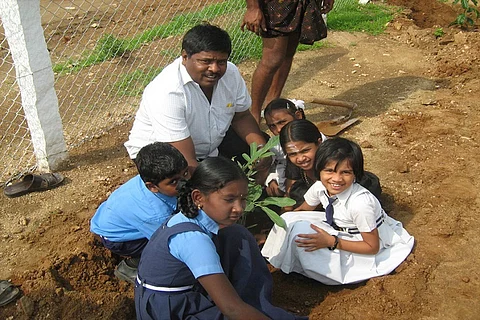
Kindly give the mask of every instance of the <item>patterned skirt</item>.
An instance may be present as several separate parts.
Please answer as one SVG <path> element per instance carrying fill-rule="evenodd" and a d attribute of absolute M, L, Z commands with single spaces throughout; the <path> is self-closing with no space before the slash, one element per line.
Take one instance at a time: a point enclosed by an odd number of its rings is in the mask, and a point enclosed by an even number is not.
<path fill-rule="evenodd" d="M 296 0 L 292 1 L 284 0 L 273 0 L 267 1 L 262 9 L 266 22 L 267 28 L 267 32 L 261 31 L 261 36 L 265 38 L 271 38 L 283 36 L 287 36 L 293 33 L 300 33 L 299 43 L 312 45 L 316 41 L 326 38 L 327 34 L 327 28 L 319 7 L 317 1 L 311 0 Z"/>

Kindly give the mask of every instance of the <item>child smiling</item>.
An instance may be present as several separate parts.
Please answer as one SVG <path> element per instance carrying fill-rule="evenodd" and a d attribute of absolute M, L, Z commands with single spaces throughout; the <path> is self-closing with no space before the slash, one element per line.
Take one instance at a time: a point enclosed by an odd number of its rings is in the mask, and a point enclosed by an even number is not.
<path fill-rule="evenodd" d="M 282 214 L 289 228 L 284 232 L 275 227 L 269 235 L 262 251 L 272 265 L 287 273 L 296 272 L 326 284 L 334 285 L 359 282 L 373 277 L 387 274 L 394 270 L 409 254 L 414 244 L 414 238 L 403 228 L 401 223 L 388 216 L 382 208 L 377 198 L 369 191 L 356 182 L 364 176 L 362 151 L 358 145 L 352 141 L 342 138 L 333 138 L 325 141 L 319 146 L 315 156 L 315 171 L 319 179 L 309 189 L 304 196 L 305 202 L 292 212 Z M 325 212 L 312 211 L 320 204 L 324 206 Z"/>

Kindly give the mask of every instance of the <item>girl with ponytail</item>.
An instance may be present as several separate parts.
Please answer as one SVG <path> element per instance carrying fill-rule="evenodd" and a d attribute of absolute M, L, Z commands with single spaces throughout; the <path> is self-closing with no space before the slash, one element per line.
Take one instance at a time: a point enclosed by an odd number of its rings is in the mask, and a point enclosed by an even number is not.
<path fill-rule="evenodd" d="M 248 190 L 248 180 L 241 168 L 234 162 L 226 158 L 216 157 L 202 160 L 190 179 L 179 186 L 178 208 L 180 212 L 176 214 L 156 231 L 142 253 L 135 291 L 135 302 L 137 319 L 185 319 L 190 317 L 198 319 L 306 319 L 302 317 L 297 317 L 271 304 L 272 278 L 264 259 L 252 234 L 244 227 L 236 223 L 245 209 Z"/>

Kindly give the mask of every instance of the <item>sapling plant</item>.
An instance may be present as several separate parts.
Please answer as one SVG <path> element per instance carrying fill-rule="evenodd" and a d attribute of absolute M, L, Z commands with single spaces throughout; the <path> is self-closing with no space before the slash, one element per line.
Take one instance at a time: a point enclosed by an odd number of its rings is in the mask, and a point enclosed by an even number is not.
<path fill-rule="evenodd" d="M 444 28 L 438 28 L 434 31 L 433 35 L 437 38 L 438 38 L 442 37 L 445 33 L 443 29 Z"/>
<path fill-rule="evenodd" d="M 286 222 L 273 210 L 268 206 L 276 206 L 280 207 L 291 206 L 295 204 L 295 200 L 287 197 L 268 197 L 261 199 L 262 191 L 262 185 L 258 184 L 255 179 L 255 175 L 257 172 L 255 166 L 260 160 L 271 156 L 274 154 L 269 150 L 278 143 L 280 137 L 276 136 L 270 139 L 262 148 L 258 149 L 257 143 L 252 143 L 250 146 L 250 155 L 244 154 L 242 155 L 246 162 L 245 164 L 239 164 L 247 176 L 248 180 L 248 192 L 245 211 L 246 215 L 254 213 L 254 208 L 259 208 L 268 215 L 269 218 L 277 225 L 283 228 L 286 228 Z"/>
<path fill-rule="evenodd" d="M 451 23 L 451 25 L 458 25 L 465 28 L 468 28 L 468 26 L 474 26 L 474 19 L 476 20 L 480 18 L 480 12 L 478 9 L 478 0 L 454 0 L 452 4 L 456 4 L 460 3 L 463 11 L 457 16 L 456 20 Z"/>

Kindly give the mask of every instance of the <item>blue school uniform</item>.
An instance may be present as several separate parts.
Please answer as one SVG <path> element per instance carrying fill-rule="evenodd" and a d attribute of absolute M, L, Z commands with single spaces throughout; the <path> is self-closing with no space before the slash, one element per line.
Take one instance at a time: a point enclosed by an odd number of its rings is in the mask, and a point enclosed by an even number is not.
<path fill-rule="evenodd" d="M 91 220 L 90 230 L 101 237 L 103 245 L 114 253 L 125 256 L 139 257 L 149 239 L 152 235 L 172 214 L 176 208 L 176 197 L 167 196 L 160 193 L 153 193 L 146 187 L 144 182 L 139 175 L 137 175 L 115 190 L 99 207 Z"/>
<path fill-rule="evenodd" d="M 241 298 L 246 302 L 264 313 L 272 319 L 308 319 L 303 317 L 297 317 L 271 304 L 272 277 L 251 233 L 243 226 L 235 225 L 218 230 L 218 225 L 200 209 L 199 215 L 191 220 L 180 213 L 174 216 L 165 224 L 155 232 L 142 254 L 135 291 L 135 301 L 137 320 L 163 319 L 224 319 L 219 309 L 207 295 L 196 279 L 200 276 L 224 272 Z"/>
<path fill-rule="evenodd" d="M 172 197 L 159 193 L 154 193 L 149 190 L 139 175 L 137 175 L 115 190 L 99 207 L 91 220 L 91 231 L 106 238 L 111 241 L 116 242 L 121 242 L 145 238 L 149 239 L 154 232 L 163 224 L 176 208 L 176 197 Z"/>

